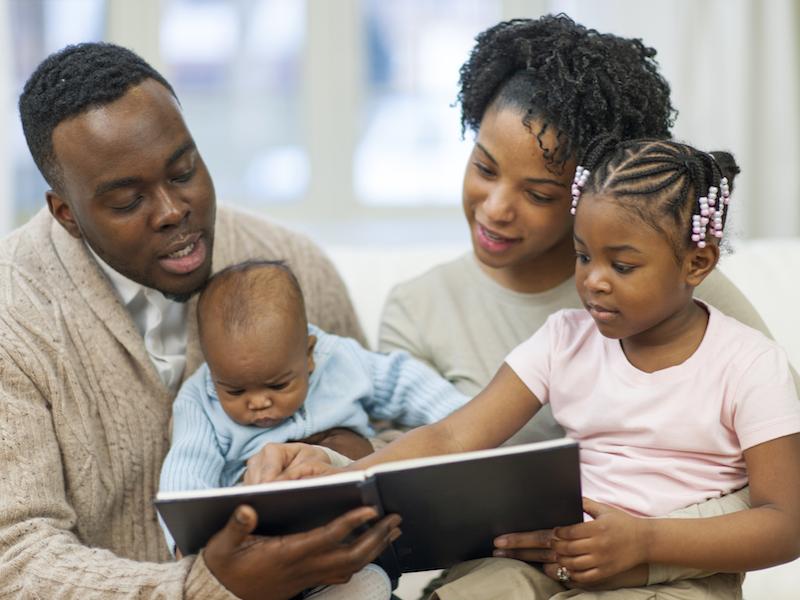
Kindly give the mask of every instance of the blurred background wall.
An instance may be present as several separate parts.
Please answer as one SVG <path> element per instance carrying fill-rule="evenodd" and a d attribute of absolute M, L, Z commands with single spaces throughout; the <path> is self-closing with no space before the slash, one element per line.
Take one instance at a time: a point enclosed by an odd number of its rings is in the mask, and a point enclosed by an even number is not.
<path fill-rule="evenodd" d="M 458 74 L 477 33 L 501 19 L 564 11 L 584 25 L 642 40 L 656 49 L 663 73 L 672 86 L 674 104 L 679 111 L 674 136 L 706 149 L 731 149 L 742 166 L 732 226 L 741 238 L 800 236 L 800 184 L 795 173 L 800 162 L 799 7 L 791 0 L 361 0 L 0 0 L 0 233 L 6 233 L 43 206 L 45 185 L 28 154 L 15 105 L 26 78 L 45 56 L 69 43 L 93 40 L 113 41 L 134 49 L 162 71 L 174 85 L 192 131 L 215 180 L 219 200 L 256 210 L 316 236 L 323 242 L 365 244 L 468 240 L 460 211 L 461 180 L 472 137 L 461 140 L 458 108 L 454 106 Z"/>

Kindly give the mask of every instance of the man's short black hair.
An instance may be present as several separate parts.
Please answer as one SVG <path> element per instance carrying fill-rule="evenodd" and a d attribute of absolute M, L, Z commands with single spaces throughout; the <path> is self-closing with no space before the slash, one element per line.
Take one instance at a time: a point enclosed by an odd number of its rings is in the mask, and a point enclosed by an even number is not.
<path fill-rule="evenodd" d="M 29 149 L 38 168 L 49 185 L 55 189 L 59 187 L 61 173 L 53 151 L 52 134 L 55 127 L 65 120 L 89 110 L 109 104 L 124 96 L 130 88 L 149 78 L 159 82 L 175 95 L 171 86 L 158 72 L 139 56 L 128 49 L 110 43 L 82 43 L 68 46 L 46 58 L 37 68 L 27 81 L 19 100 L 19 108 L 23 129 Z"/>

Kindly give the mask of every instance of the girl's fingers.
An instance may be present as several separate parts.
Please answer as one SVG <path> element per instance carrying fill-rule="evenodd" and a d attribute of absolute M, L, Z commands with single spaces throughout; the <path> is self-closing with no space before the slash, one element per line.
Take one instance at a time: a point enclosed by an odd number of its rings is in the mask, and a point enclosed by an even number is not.
<path fill-rule="evenodd" d="M 512 533 L 499 536 L 494 540 L 495 547 L 502 550 L 518 548 L 541 549 L 548 549 L 552 546 L 553 534 L 553 529 L 528 532 Z"/>

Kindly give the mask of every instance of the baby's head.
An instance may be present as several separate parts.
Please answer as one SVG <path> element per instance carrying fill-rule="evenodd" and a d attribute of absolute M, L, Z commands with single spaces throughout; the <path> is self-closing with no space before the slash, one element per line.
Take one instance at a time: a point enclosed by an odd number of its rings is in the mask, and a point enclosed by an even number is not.
<path fill-rule="evenodd" d="M 302 292 L 295 276 L 284 263 L 276 261 L 247 261 L 224 269 L 211 277 L 200 295 L 197 312 L 201 345 L 222 407 L 230 418 L 240 424 L 261 427 L 273 427 L 289 417 L 301 407 L 307 395 L 309 377 L 314 368 L 313 349 L 317 338 L 309 335 Z"/>
<path fill-rule="evenodd" d="M 716 157 L 681 143 L 663 140 L 636 140 L 619 143 L 610 139 L 600 139 L 584 158 L 587 174 L 578 169 L 573 187 L 573 209 L 575 214 L 576 282 L 579 294 L 603 333 L 611 337 L 625 337 L 646 331 L 690 306 L 694 288 L 712 271 L 719 257 L 719 243 L 727 219 L 729 195 L 738 167 L 729 153 L 717 153 Z"/>

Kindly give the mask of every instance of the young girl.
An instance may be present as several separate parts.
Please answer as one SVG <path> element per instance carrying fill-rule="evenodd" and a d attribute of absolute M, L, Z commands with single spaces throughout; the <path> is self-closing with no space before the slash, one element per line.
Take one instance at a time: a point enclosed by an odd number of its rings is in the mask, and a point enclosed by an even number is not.
<path fill-rule="evenodd" d="M 770 339 L 693 297 L 694 289 L 714 270 L 728 208 L 730 184 L 712 156 L 675 142 L 647 140 L 621 143 L 601 142 L 577 170 L 572 190 L 577 291 L 584 309 L 557 311 L 532 337 L 512 351 L 486 389 L 463 408 L 441 422 L 412 431 L 384 449 L 354 464 L 355 469 L 395 459 L 493 447 L 506 441 L 544 405 L 549 404 L 559 424 L 580 444 L 584 509 L 593 520 L 547 532 L 512 534 L 495 539 L 498 556 L 531 560 L 531 548 L 545 548 L 545 573 L 523 562 L 492 558 L 456 568 L 437 594 L 442 600 L 485 597 L 487 576 L 493 598 L 653 598 L 740 598 L 740 573 L 794 560 L 800 551 L 800 408 L 785 355 Z M 719 573 L 700 579 L 622 591 L 586 592 L 582 589 L 650 563 L 678 565 Z M 749 483 L 752 508 L 731 514 L 701 519 L 651 518 L 740 489 Z M 289 477 L 326 470 L 308 463 L 287 470 Z"/>

